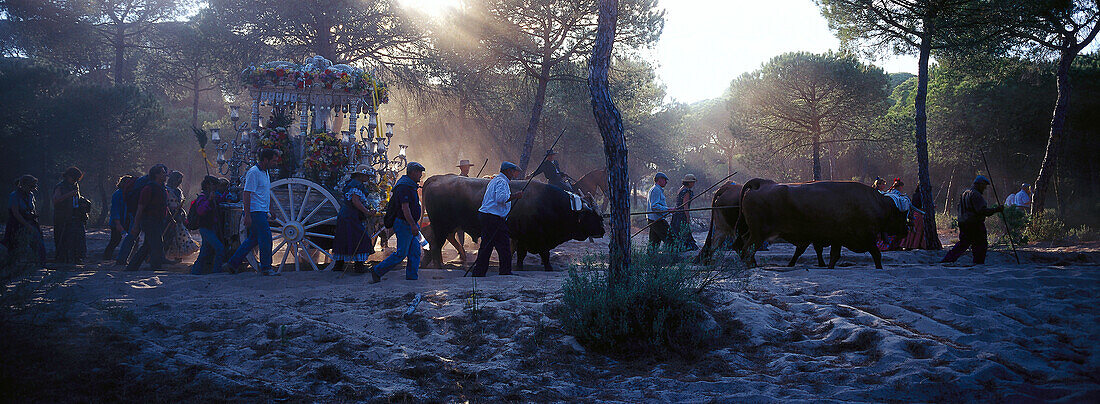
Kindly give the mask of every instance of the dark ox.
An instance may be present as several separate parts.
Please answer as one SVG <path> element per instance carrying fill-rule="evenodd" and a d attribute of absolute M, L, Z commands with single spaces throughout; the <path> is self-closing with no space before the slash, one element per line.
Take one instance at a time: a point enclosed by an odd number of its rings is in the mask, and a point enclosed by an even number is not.
<path fill-rule="evenodd" d="M 709 264 L 718 249 L 730 249 L 738 251 L 743 250 L 748 234 L 747 226 L 736 226 L 741 211 L 740 207 L 742 186 L 735 184 L 727 184 L 716 191 L 712 203 L 710 226 L 706 241 L 697 259 L 699 263 Z M 794 266 L 798 258 L 804 251 L 807 245 L 797 245 L 795 254 L 789 262 L 787 266 Z M 823 244 L 814 244 L 818 261 L 818 266 L 826 266 L 822 256 L 823 250 Z"/>
<path fill-rule="evenodd" d="M 579 211 L 572 211 L 568 194 L 560 188 L 537 182 L 531 182 L 524 192 L 524 197 L 514 203 L 507 222 L 517 260 L 516 269 L 523 269 L 523 260 L 528 252 L 540 254 L 545 270 L 552 270 L 549 258 L 550 250 L 569 240 L 585 240 L 591 237 L 599 238 L 604 235 L 603 221 L 600 215 L 586 205 Z M 448 174 L 433 176 L 425 181 L 423 187 L 424 206 L 431 220 L 432 233 L 429 239 L 430 248 L 425 263 L 442 263 L 441 251 L 447 235 L 459 228 L 476 239 L 483 236 L 478 218 L 478 212 L 489 180 Z M 526 181 L 511 181 L 510 185 L 513 193 L 524 188 Z"/>
<path fill-rule="evenodd" d="M 877 235 L 884 233 L 903 238 L 907 230 L 905 214 L 897 208 L 892 199 L 865 185 L 855 182 L 824 181 L 796 184 L 779 184 L 769 180 L 755 179 L 746 183 L 741 190 L 739 229 L 744 225 L 748 235 L 741 255 L 755 265 L 755 250 L 761 248 L 764 241 L 779 237 L 795 245 L 796 249 L 792 262 L 812 243 L 818 248 L 820 261 L 820 246 L 831 246 L 828 268 L 834 268 L 840 256 L 840 248 L 844 247 L 856 253 L 870 252 L 876 267 L 881 269 L 881 254 L 876 244 Z"/>

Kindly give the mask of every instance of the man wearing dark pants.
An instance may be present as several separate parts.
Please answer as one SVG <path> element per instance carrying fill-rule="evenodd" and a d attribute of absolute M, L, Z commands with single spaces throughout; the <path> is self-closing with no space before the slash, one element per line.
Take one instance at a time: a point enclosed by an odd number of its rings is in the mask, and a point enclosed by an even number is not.
<path fill-rule="evenodd" d="M 126 269 L 130 271 L 136 271 L 147 258 L 150 265 L 150 270 L 158 270 L 165 261 L 163 243 L 164 232 L 168 215 L 167 190 L 165 186 L 167 178 L 167 170 L 156 169 L 151 172 L 152 177 L 150 183 L 141 189 L 135 214 L 134 224 L 131 233 L 136 235 L 139 231 L 145 233 L 144 241 L 134 257 L 130 261 Z"/>
<path fill-rule="evenodd" d="M 973 186 L 965 191 L 960 198 L 958 222 L 960 232 L 959 236 L 960 240 L 944 257 L 941 263 L 955 262 L 970 247 L 973 251 L 973 263 L 978 264 L 984 264 L 987 250 L 987 232 L 985 224 L 985 218 L 1004 210 L 1004 206 L 996 205 L 991 208 L 987 206 L 982 194 L 990 182 L 986 177 L 979 175 L 974 181 Z"/>
<path fill-rule="evenodd" d="M 511 275 L 511 264 L 510 235 L 507 227 L 506 220 L 514 201 L 522 198 L 523 192 L 511 192 L 510 185 L 510 180 L 520 178 L 521 173 L 518 166 L 510 162 L 503 162 L 499 173 L 488 183 L 478 215 L 481 226 L 481 238 L 477 258 L 470 271 L 474 277 L 485 277 L 487 272 L 490 256 L 493 250 L 497 251 L 499 266 L 499 275 Z"/>
<path fill-rule="evenodd" d="M 658 172 L 654 178 L 655 184 L 651 189 L 648 195 L 648 206 L 651 213 L 647 214 L 647 220 L 649 223 L 649 250 L 659 247 L 661 242 L 669 243 L 669 230 L 670 226 L 664 218 L 669 210 L 664 193 L 664 188 L 667 184 L 669 178 L 663 173 Z"/>
<path fill-rule="evenodd" d="M 393 228 L 397 238 L 397 250 L 381 262 L 370 269 L 373 283 L 380 282 L 383 275 L 393 269 L 403 260 L 407 260 L 406 269 L 406 280 L 418 280 L 418 271 L 421 255 L 421 248 L 419 240 L 420 229 L 419 225 L 422 209 L 417 191 L 425 170 L 424 166 L 415 162 L 410 162 L 407 166 L 405 175 L 400 178 L 392 189 L 391 197 L 394 201 L 394 207 L 400 207 L 393 221 Z"/>
<path fill-rule="evenodd" d="M 226 272 L 236 273 L 237 268 L 241 266 L 246 254 L 250 253 L 252 249 L 258 247 L 259 272 L 263 275 L 270 276 L 279 274 L 272 268 L 272 237 L 269 223 L 270 179 L 266 171 L 276 166 L 279 161 L 279 153 L 273 149 L 264 149 L 260 151 L 257 164 L 249 169 L 244 178 L 244 188 L 242 192 L 242 207 L 248 212 L 244 217 L 244 223 L 248 231 L 248 235 L 227 263 L 223 265 L 222 270 Z"/>

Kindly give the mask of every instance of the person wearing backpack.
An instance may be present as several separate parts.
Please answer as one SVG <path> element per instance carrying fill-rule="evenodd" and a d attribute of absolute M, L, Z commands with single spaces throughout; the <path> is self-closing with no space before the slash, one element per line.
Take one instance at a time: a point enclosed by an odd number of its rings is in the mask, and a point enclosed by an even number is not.
<path fill-rule="evenodd" d="M 203 180 L 201 184 L 202 193 L 193 201 L 189 209 L 187 219 L 187 227 L 197 229 L 201 237 L 201 245 L 197 259 L 191 268 L 191 273 L 197 275 L 218 272 L 225 260 L 226 248 L 218 237 L 217 230 L 219 226 L 218 215 L 219 197 L 216 191 L 219 180 L 215 177 L 207 175 Z M 212 259 L 213 266 L 207 266 Z"/>
<path fill-rule="evenodd" d="M 127 271 L 135 271 L 139 269 L 142 263 L 148 260 L 151 270 L 158 271 L 165 261 L 163 239 L 165 227 L 168 220 L 168 198 L 166 185 L 167 177 L 167 171 L 158 169 L 152 172 L 152 182 L 142 188 L 140 194 L 135 212 L 134 224 L 131 233 L 136 236 L 141 232 L 145 233 L 144 241 L 133 258 L 132 257 L 126 268 Z"/>
<path fill-rule="evenodd" d="M 169 168 L 162 164 L 156 164 L 149 169 L 148 174 L 135 179 L 131 185 L 125 189 L 124 194 L 124 209 L 123 209 L 125 229 L 133 229 L 137 226 L 140 227 L 140 223 L 135 222 L 134 217 L 137 209 L 141 191 L 152 182 L 151 180 L 156 172 L 163 172 L 166 176 Z M 116 265 L 121 266 L 126 266 L 135 249 L 138 238 L 138 233 L 131 230 L 123 239 L 116 257 Z"/>
<path fill-rule="evenodd" d="M 393 188 L 386 209 L 385 226 L 393 228 L 397 238 L 397 250 L 381 262 L 370 269 L 373 283 L 380 282 L 383 275 L 393 269 L 402 261 L 407 259 L 406 274 L 406 280 L 418 280 L 418 269 L 421 256 L 421 246 L 418 237 L 420 233 L 419 222 L 422 211 L 418 193 L 419 183 L 424 174 L 425 167 L 418 162 L 410 162 L 407 166 L 405 175 L 400 178 Z"/>

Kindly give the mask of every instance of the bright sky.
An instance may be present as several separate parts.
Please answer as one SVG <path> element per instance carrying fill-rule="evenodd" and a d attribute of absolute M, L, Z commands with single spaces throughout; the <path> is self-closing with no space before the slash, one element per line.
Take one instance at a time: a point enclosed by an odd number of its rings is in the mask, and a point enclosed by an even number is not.
<path fill-rule="evenodd" d="M 660 0 L 660 6 L 666 9 L 666 24 L 661 38 L 652 56 L 658 64 L 658 73 L 667 86 L 668 97 L 687 103 L 720 96 L 732 80 L 741 74 L 758 68 L 769 59 L 784 52 L 797 51 L 821 52 L 839 49 L 839 42 L 829 30 L 827 22 L 812 0 Z M 916 57 L 905 56 L 874 62 L 889 72 L 916 72 Z"/>

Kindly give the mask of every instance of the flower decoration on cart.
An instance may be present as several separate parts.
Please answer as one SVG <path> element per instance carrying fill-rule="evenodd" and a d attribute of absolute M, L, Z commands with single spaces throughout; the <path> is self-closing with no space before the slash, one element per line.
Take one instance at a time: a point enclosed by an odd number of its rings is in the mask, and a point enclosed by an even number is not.
<path fill-rule="evenodd" d="M 284 156 L 291 157 L 292 147 L 292 142 L 286 128 L 280 127 L 273 129 L 269 128 L 262 130 L 256 143 L 257 151 L 266 148 L 278 150 Z"/>
<path fill-rule="evenodd" d="M 343 64 L 336 65 L 316 55 L 300 65 L 284 61 L 267 62 L 258 66 L 250 66 L 241 73 L 240 78 L 243 84 L 254 88 L 277 87 L 303 89 L 320 89 L 337 90 L 350 94 L 369 97 L 374 90 L 374 101 L 379 104 L 388 102 L 388 90 L 386 85 L 364 70 Z"/>
<path fill-rule="evenodd" d="M 312 136 L 306 149 L 304 162 L 303 163 L 306 169 L 323 177 L 329 177 L 334 173 L 339 174 L 343 167 L 348 164 L 348 157 L 344 152 L 341 141 L 335 133 L 319 133 Z"/>

